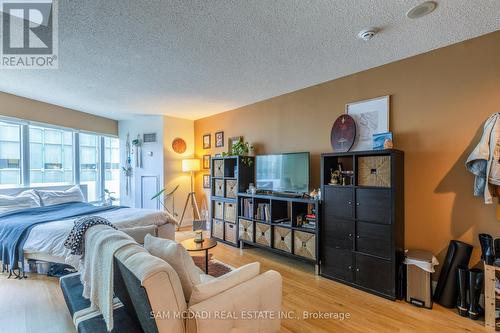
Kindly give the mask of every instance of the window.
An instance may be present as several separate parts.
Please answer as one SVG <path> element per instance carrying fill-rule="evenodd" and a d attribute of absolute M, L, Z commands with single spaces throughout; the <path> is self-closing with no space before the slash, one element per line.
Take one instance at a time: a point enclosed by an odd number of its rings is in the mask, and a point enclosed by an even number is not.
<path fill-rule="evenodd" d="M 73 133 L 70 131 L 33 126 L 29 126 L 30 178 L 30 184 L 45 185 L 65 183 L 73 183 Z"/>
<path fill-rule="evenodd" d="M 21 125 L 15 124 L 0 122 L 0 186 L 9 186 L 21 184 Z"/>
<path fill-rule="evenodd" d="M 105 178 L 105 189 L 109 190 L 110 192 L 114 192 L 113 197 L 119 198 L 120 188 L 120 158 L 119 143 L 119 139 L 116 138 L 104 137 L 104 156 Z"/>
<path fill-rule="evenodd" d="M 68 129 L 29 123 L 24 121 L 18 121 L 0 117 L 0 187 L 39 186 L 44 186 L 79 183 L 87 185 L 88 198 L 89 202 L 102 200 L 104 196 L 104 190 L 108 188 L 115 198 L 119 198 L 120 184 L 120 154 L 119 139 L 92 133 L 81 133 Z"/>
<path fill-rule="evenodd" d="M 88 201 L 95 201 L 101 199 L 102 195 L 100 189 L 99 179 L 100 179 L 99 157 L 100 151 L 100 136 L 91 134 L 80 133 L 79 138 L 80 150 L 80 183 L 88 185 Z"/>

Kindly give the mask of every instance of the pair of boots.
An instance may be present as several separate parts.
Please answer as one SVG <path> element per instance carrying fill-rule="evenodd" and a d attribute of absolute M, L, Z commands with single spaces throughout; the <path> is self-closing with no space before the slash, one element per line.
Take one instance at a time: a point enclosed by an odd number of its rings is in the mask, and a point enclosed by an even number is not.
<path fill-rule="evenodd" d="M 483 315 L 484 311 L 480 306 L 479 303 L 480 296 L 483 288 L 484 276 L 483 270 L 475 268 L 469 270 L 467 267 L 460 266 L 458 269 L 458 275 L 459 297 L 457 307 L 459 315 L 464 317 L 468 317 L 473 320 L 477 320 Z M 469 303 L 467 303 L 467 296 L 469 296 Z"/>
<path fill-rule="evenodd" d="M 486 264 L 500 266 L 500 239 L 493 240 L 492 236 L 488 234 L 479 234 L 479 238 L 482 252 L 481 258 Z"/>

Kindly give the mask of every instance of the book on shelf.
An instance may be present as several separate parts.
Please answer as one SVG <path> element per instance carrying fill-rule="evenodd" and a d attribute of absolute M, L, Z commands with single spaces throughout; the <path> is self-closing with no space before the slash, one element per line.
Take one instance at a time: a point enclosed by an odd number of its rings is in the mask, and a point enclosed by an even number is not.
<path fill-rule="evenodd" d="M 314 224 L 306 223 L 308 224 L 303 224 L 301 227 L 301 228 L 314 230 L 315 228 L 316 230 L 316 225 Z"/>
<path fill-rule="evenodd" d="M 255 219 L 264 221 L 268 222 L 271 221 L 270 210 L 269 204 L 265 203 L 260 203 L 257 205 L 256 216 L 255 214 Z"/>
<path fill-rule="evenodd" d="M 241 202 L 241 211 L 243 215 L 243 217 L 251 219 L 253 218 L 253 199 L 243 199 Z"/>

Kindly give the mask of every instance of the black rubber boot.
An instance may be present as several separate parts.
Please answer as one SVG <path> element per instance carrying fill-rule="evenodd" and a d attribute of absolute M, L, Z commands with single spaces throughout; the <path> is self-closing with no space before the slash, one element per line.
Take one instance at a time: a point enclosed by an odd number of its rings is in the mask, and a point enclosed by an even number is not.
<path fill-rule="evenodd" d="M 469 270 L 469 300 L 470 302 L 468 314 L 470 319 L 475 320 L 479 319 L 483 315 L 484 311 L 479 304 L 479 300 L 483 287 L 484 278 L 484 274 L 482 270 L 474 268 Z"/>
<path fill-rule="evenodd" d="M 495 264 L 496 266 L 500 266 L 500 238 L 496 238 L 494 242 L 495 254 Z"/>
<path fill-rule="evenodd" d="M 482 251 L 481 259 L 487 264 L 489 265 L 493 265 L 495 261 L 495 257 L 493 245 L 493 239 L 491 235 L 487 234 L 479 234 L 479 238 Z"/>
<path fill-rule="evenodd" d="M 460 266 L 457 273 L 459 293 L 459 298 L 457 304 L 458 314 L 463 317 L 468 317 L 469 304 L 467 302 L 467 286 L 468 274 L 469 272 L 468 267 Z"/>

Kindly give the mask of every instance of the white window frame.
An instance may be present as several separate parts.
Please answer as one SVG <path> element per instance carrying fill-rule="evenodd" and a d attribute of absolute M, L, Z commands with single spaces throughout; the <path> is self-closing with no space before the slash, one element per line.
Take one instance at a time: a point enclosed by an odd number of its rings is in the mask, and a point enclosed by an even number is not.
<path fill-rule="evenodd" d="M 80 142 L 79 137 L 80 133 L 84 133 L 98 136 L 99 140 L 98 146 L 99 152 L 98 162 L 99 168 L 99 173 L 97 181 L 97 185 L 98 193 L 96 193 L 98 200 L 95 202 L 100 202 L 104 198 L 105 180 L 105 154 L 104 147 L 105 137 L 114 138 L 119 138 L 117 136 L 88 131 L 86 131 L 49 124 L 24 120 L 8 117 L 0 116 L 0 122 L 15 124 L 21 126 L 20 136 L 21 148 L 21 170 L 20 185 L 5 186 L 8 188 L 13 188 L 24 187 L 28 188 L 31 186 L 30 177 L 30 163 L 29 140 L 29 126 L 35 126 L 73 132 L 73 183 L 61 183 L 57 185 L 80 185 Z"/>

